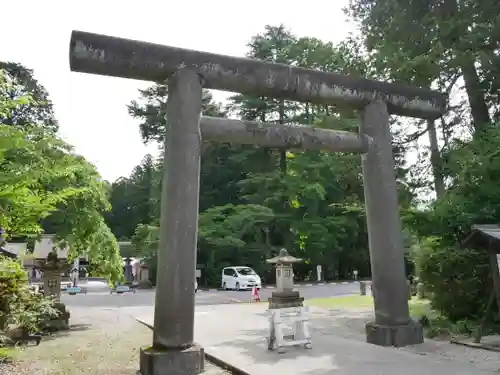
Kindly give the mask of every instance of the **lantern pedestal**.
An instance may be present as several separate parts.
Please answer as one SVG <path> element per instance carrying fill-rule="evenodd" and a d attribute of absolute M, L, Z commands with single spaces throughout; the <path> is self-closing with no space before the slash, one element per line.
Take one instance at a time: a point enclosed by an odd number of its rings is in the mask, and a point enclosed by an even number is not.
<path fill-rule="evenodd" d="M 70 313 L 68 312 L 64 303 L 60 302 L 61 288 L 61 274 L 64 268 L 56 254 L 52 252 L 48 256 L 43 268 L 44 295 L 53 298 L 55 302 L 54 308 L 59 311 L 59 315 L 56 317 L 47 317 L 42 323 L 42 328 L 47 331 L 54 332 L 69 329 L 69 323 Z"/>
<path fill-rule="evenodd" d="M 269 309 L 277 309 L 295 307 L 302 307 L 303 305 L 304 298 L 300 296 L 299 291 L 289 291 L 287 292 L 273 292 L 271 297 L 268 299 L 269 303 Z"/>
<path fill-rule="evenodd" d="M 289 255 L 286 249 L 281 249 L 278 256 L 266 261 L 272 264 L 276 264 L 276 290 L 269 299 L 269 328 L 267 340 L 268 344 L 268 350 L 277 350 L 278 353 L 283 353 L 286 347 L 296 346 L 302 346 L 308 349 L 312 348 L 312 344 L 308 326 L 308 318 L 307 311 L 303 304 L 304 299 L 298 291 L 293 290 L 293 264 L 300 262 L 303 260 Z M 290 326 L 292 327 L 292 332 L 288 334 L 285 333 L 285 328 Z"/>

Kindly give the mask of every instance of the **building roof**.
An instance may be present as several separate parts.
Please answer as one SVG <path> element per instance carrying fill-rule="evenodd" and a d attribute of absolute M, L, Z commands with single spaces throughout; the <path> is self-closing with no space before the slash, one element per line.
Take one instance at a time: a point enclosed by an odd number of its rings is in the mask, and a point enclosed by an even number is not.
<path fill-rule="evenodd" d="M 462 246 L 473 246 L 485 247 L 489 250 L 493 250 L 493 246 L 499 250 L 495 251 L 500 254 L 500 225 L 492 224 L 479 224 L 471 226 L 471 231 L 469 235 L 462 241 Z"/>
<path fill-rule="evenodd" d="M 500 240 L 500 227 L 499 225 L 491 224 L 484 224 L 482 225 L 473 225 L 472 228 L 473 231 L 478 231 L 486 235 L 494 238 Z"/>
<path fill-rule="evenodd" d="M 17 258 L 17 256 L 16 254 L 11 252 L 4 248 L 0 247 L 0 255 L 3 256 L 8 257 L 13 259 Z"/>

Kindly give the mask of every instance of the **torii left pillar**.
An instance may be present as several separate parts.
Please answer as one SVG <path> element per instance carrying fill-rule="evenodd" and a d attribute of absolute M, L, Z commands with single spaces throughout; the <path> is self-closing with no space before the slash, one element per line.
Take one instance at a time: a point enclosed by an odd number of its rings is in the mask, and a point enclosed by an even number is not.
<path fill-rule="evenodd" d="M 167 107 L 167 120 L 169 128 L 167 132 L 162 190 L 159 249 L 153 334 L 153 346 L 140 350 L 140 375 L 196 375 L 204 371 L 204 350 L 193 342 L 194 337 L 195 279 L 199 198 L 201 141 L 200 122 L 202 99 L 202 83 L 197 73 L 187 67 L 182 67 L 168 80 L 169 92 Z"/>

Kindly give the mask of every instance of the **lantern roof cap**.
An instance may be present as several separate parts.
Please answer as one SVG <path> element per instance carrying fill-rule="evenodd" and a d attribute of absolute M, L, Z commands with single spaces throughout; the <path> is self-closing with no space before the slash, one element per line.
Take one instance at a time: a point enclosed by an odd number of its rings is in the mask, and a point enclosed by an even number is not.
<path fill-rule="evenodd" d="M 289 255 L 288 251 L 284 248 L 282 248 L 277 256 L 267 260 L 267 263 L 276 264 L 290 264 L 302 262 L 304 260 L 301 258 L 297 258 L 291 255 Z"/>

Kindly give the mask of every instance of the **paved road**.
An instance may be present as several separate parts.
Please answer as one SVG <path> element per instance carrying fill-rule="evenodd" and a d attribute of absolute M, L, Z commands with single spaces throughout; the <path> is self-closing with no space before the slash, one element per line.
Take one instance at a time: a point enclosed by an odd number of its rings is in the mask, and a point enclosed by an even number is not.
<path fill-rule="evenodd" d="M 104 288 L 89 288 L 89 292 L 86 296 L 82 294 L 71 296 L 64 293 L 61 300 L 69 306 L 107 307 L 153 306 L 154 302 L 155 294 L 153 290 L 139 290 L 135 293 L 111 294 Z M 297 289 L 305 299 L 321 298 L 344 295 L 355 294 L 359 292 L 359 285 L 356 283 L 348 284 L 331 284 L 308 286 L 298 286 Z M 208 305 L 246 302 L 251 300 L 251 291 L 199 291 L 196 295 L 196 305 Z M 266 289 L 261 289 L 261 300 L 267 300 L 274 289 Z"/>

